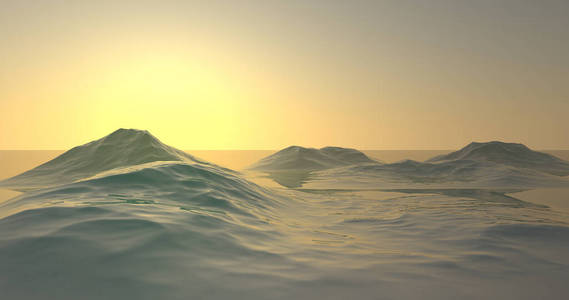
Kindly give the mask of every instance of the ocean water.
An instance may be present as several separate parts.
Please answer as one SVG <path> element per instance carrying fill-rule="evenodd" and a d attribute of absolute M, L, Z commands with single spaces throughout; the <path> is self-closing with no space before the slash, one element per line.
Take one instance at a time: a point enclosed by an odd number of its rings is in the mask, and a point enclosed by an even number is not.
<path fill-rule="evenodd" d="M 389 186 L 383 177 L 359 172 L 352 176 L 346 168 L 303 173 L 273 174 L 247 170 L 248 166 L 274 151 L 188 151 L 194 156 L 176 161 L 154 161 L 147 159 L 115 167 L 116 161 L 105 161 L 113 167 L 93 175 L 82 169 L 86 177 L 31 189 L 21 192 L 4 190 L 0 203 L 0 299 L 364 299 L 566 299 L 569 295 L 569 184 L 533 188 L 511 185 L 486 188 L 400 181 Z M 0 152 L 0 180 L 19 174 L 61 154 L 57 152 Z M 394 151 L 366 151 L 369 157 L 386 162 L 413 159 L 421 161 L 448 152 Z M 559 158 L 569 158 L 566 152 L 554 152 Z"/>

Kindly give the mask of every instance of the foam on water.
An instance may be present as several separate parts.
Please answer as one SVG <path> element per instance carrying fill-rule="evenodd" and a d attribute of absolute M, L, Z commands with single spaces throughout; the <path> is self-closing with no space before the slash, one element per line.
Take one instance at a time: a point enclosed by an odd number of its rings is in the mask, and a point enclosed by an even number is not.
<path fill-rule="evenodd" d="M 103 167 L 94 174 L 73 167 L 73 179 L 22 194 L 0 205 L 0 295 L 8 299 L 180 299 L 198 298 L 219 299 L 347 299 L 474 299 L 489 298 L 509 299 L 564 298 L 569 292 L 566 280 L 569 276 L 569 217 L 567 213 L 511 197 L 520 189 L 470 188 L 434 188 L 402 187 L 385 190 L 359 189 L 343 172 L 356 172 L 368 181 L 376 180 L 378 168 L 396 179 L 412 175 L 445 178 L 450 174 L 460 174 L 466 182 L 472 173 L 441 163 L 402 162 L 392 166 L 373 162 L 349 163 L 319 171 L 336 176 L 333 184 L 310 189 L 316 177 L 307 178 L 301 189 L 263 187 L 241 173 L 188 157 L 178 157 L 174 148 L 174 157 L 124 158 L 112 168 Z M 39 179 L 44 173 L 30 173 L 41 182 L 57 182 L 53 179 Z M 547 182 L 553 175 L 533 170 L 533 175 L 544 175 Z M 46 165 L 69 165 L 66 159 Z M 486 165 L 495 167 L 496 162 L 477 162 Z M 460 168 L 479 170 L 466 164 Z M 107 153 L 119 153 L 112 146 Z M 340 156 L 349 161 L 352 155 Z M 144 142 L 136 147 L 149 147 Z M 104 161 L 116 161 L 109 156 Z"/>

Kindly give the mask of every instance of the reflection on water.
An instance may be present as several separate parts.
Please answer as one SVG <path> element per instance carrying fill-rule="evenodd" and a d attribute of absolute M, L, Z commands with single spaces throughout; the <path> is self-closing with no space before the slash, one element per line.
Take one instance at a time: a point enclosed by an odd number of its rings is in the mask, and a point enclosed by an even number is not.
<path fill-rule="evenodd" d="M 300 188 L 304 183 L 308 182 L 311 177 L 311 172 L 307 171 L 297 170 L 291 170 L 287 171 L 275 171 L 266 173 L 264 176 L 271 179 L 280 185 L 289 188 Z"/>
<path fill-rule="evenodd" d="M 30 169 L 50 160 L 63 153 L 63 150 L 0 150 L 0 180 L 13 176 Z M 260 159 L 276 152 L 276 150 L 187 150 L 186 152 L 203 159 L 234 170 L 241 170 L 254 163 Z M 419 161 L 423 161 L 434 156 L 448 153 L 453 150 L 364 150 L 363 152 L 372 158 L 388 163 L 409 159 Z M 544 152 L 552 154 L 562 159 L 569 160 L 569 150 L 545 150 Z"/>
<path fill-rule="evenodd" d="M 5 201 L 14 197 L 21 194 L 20 192 L 4 189 L 0 189 L 0 204 Z"/>
<path fill-rule="evenodd" d="M 198 298 L 221 299 L 348 299 L 564 299 L 569 293 L 567 282 L 569 275 L 569 213 L 553 203 L 563 204 L 569 193 L 569 189 L 527 191 L 474 189 L 404 189 L 376 190 L 340 189 L 333 185 L 315 190 L 285 188 L 296 184 L 281 176 L 281 185 L 272 184 L 268 189 L 267 179 L 246 171 L 244 176 L 214 166 L 152 163 L 125 172 L 24 194 L 0 204 L 0 210 L 8 216 L 0 220 L 0 295 L 9 299 L 183 299 Z M 231 155 L 223 159 L 239 170 L 268 153 L 191 153 L 217 163 L 216 156 Z"/>
<path fill-rule="evenodd" d="M 528 190 L 510 194 L 516 198 L 525 201 L 547 206 L 555 210 L 563 211 L 569 213 L 569 193 L 567 189 L 555 188 L 548 189 L 540 189 Z"/>
<path fill-rule="evenodd" d="M 233 170 L 242 170 L 260 159 L 275 152 L 274 150 L 187 150 L 188 153 L 205 160 Z"/>
<path fill-rule="evenodd" d="M 382 161 L 387 163 L 391 163 L 403 160 L 408 159 L 419 161 L 424 161 L 428 159 L 432 158 L 436 156 L 446 154 L 455 150 L 363 150 L 362 152 L 371 157 Z M 556 156 L 562 159 L 569 161 L 569 150 L 543 150 L 542 152 L 548 153 Z"/>

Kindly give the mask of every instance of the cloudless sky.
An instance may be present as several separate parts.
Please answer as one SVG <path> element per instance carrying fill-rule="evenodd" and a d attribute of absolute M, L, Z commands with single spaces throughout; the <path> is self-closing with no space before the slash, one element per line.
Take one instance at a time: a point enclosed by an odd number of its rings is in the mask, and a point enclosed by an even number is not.
<path fill-rule="evenodd" d="M 181 149 L 277 149 L 293 144 L 316 147 L 331 145 L 371 149 L 454 149 L 473 141 L 499 140 L 524 143 L 535 149 L 569 149 L 569 1 L 478 0 L 418 1 L 237 1 L 21 1 L 1 0 L 0 8 L 0 149 L 65 149 L 103 136 L 120 127 L 146 129 L 166 143 Z"/>

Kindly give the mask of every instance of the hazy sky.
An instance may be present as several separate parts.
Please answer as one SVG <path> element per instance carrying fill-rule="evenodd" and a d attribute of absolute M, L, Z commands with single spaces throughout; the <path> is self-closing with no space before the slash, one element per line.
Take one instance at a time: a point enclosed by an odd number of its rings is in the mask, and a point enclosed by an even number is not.
<path fill-rule="evenodd" d="M 318 147 L 326 145 L 348 146 L 363 149 L 456 149 L 471 141 L 499 140 L 521 142 L 538 149 L 569 149 L 569 1 L 456 1 L 234 1 L 21 1 L 0 0 L 0 149 L 65 149 L 103 136 L 120 127 L 146 129 L 165 142 L 181 149 L 276 149 L 293 144 Z"/>

